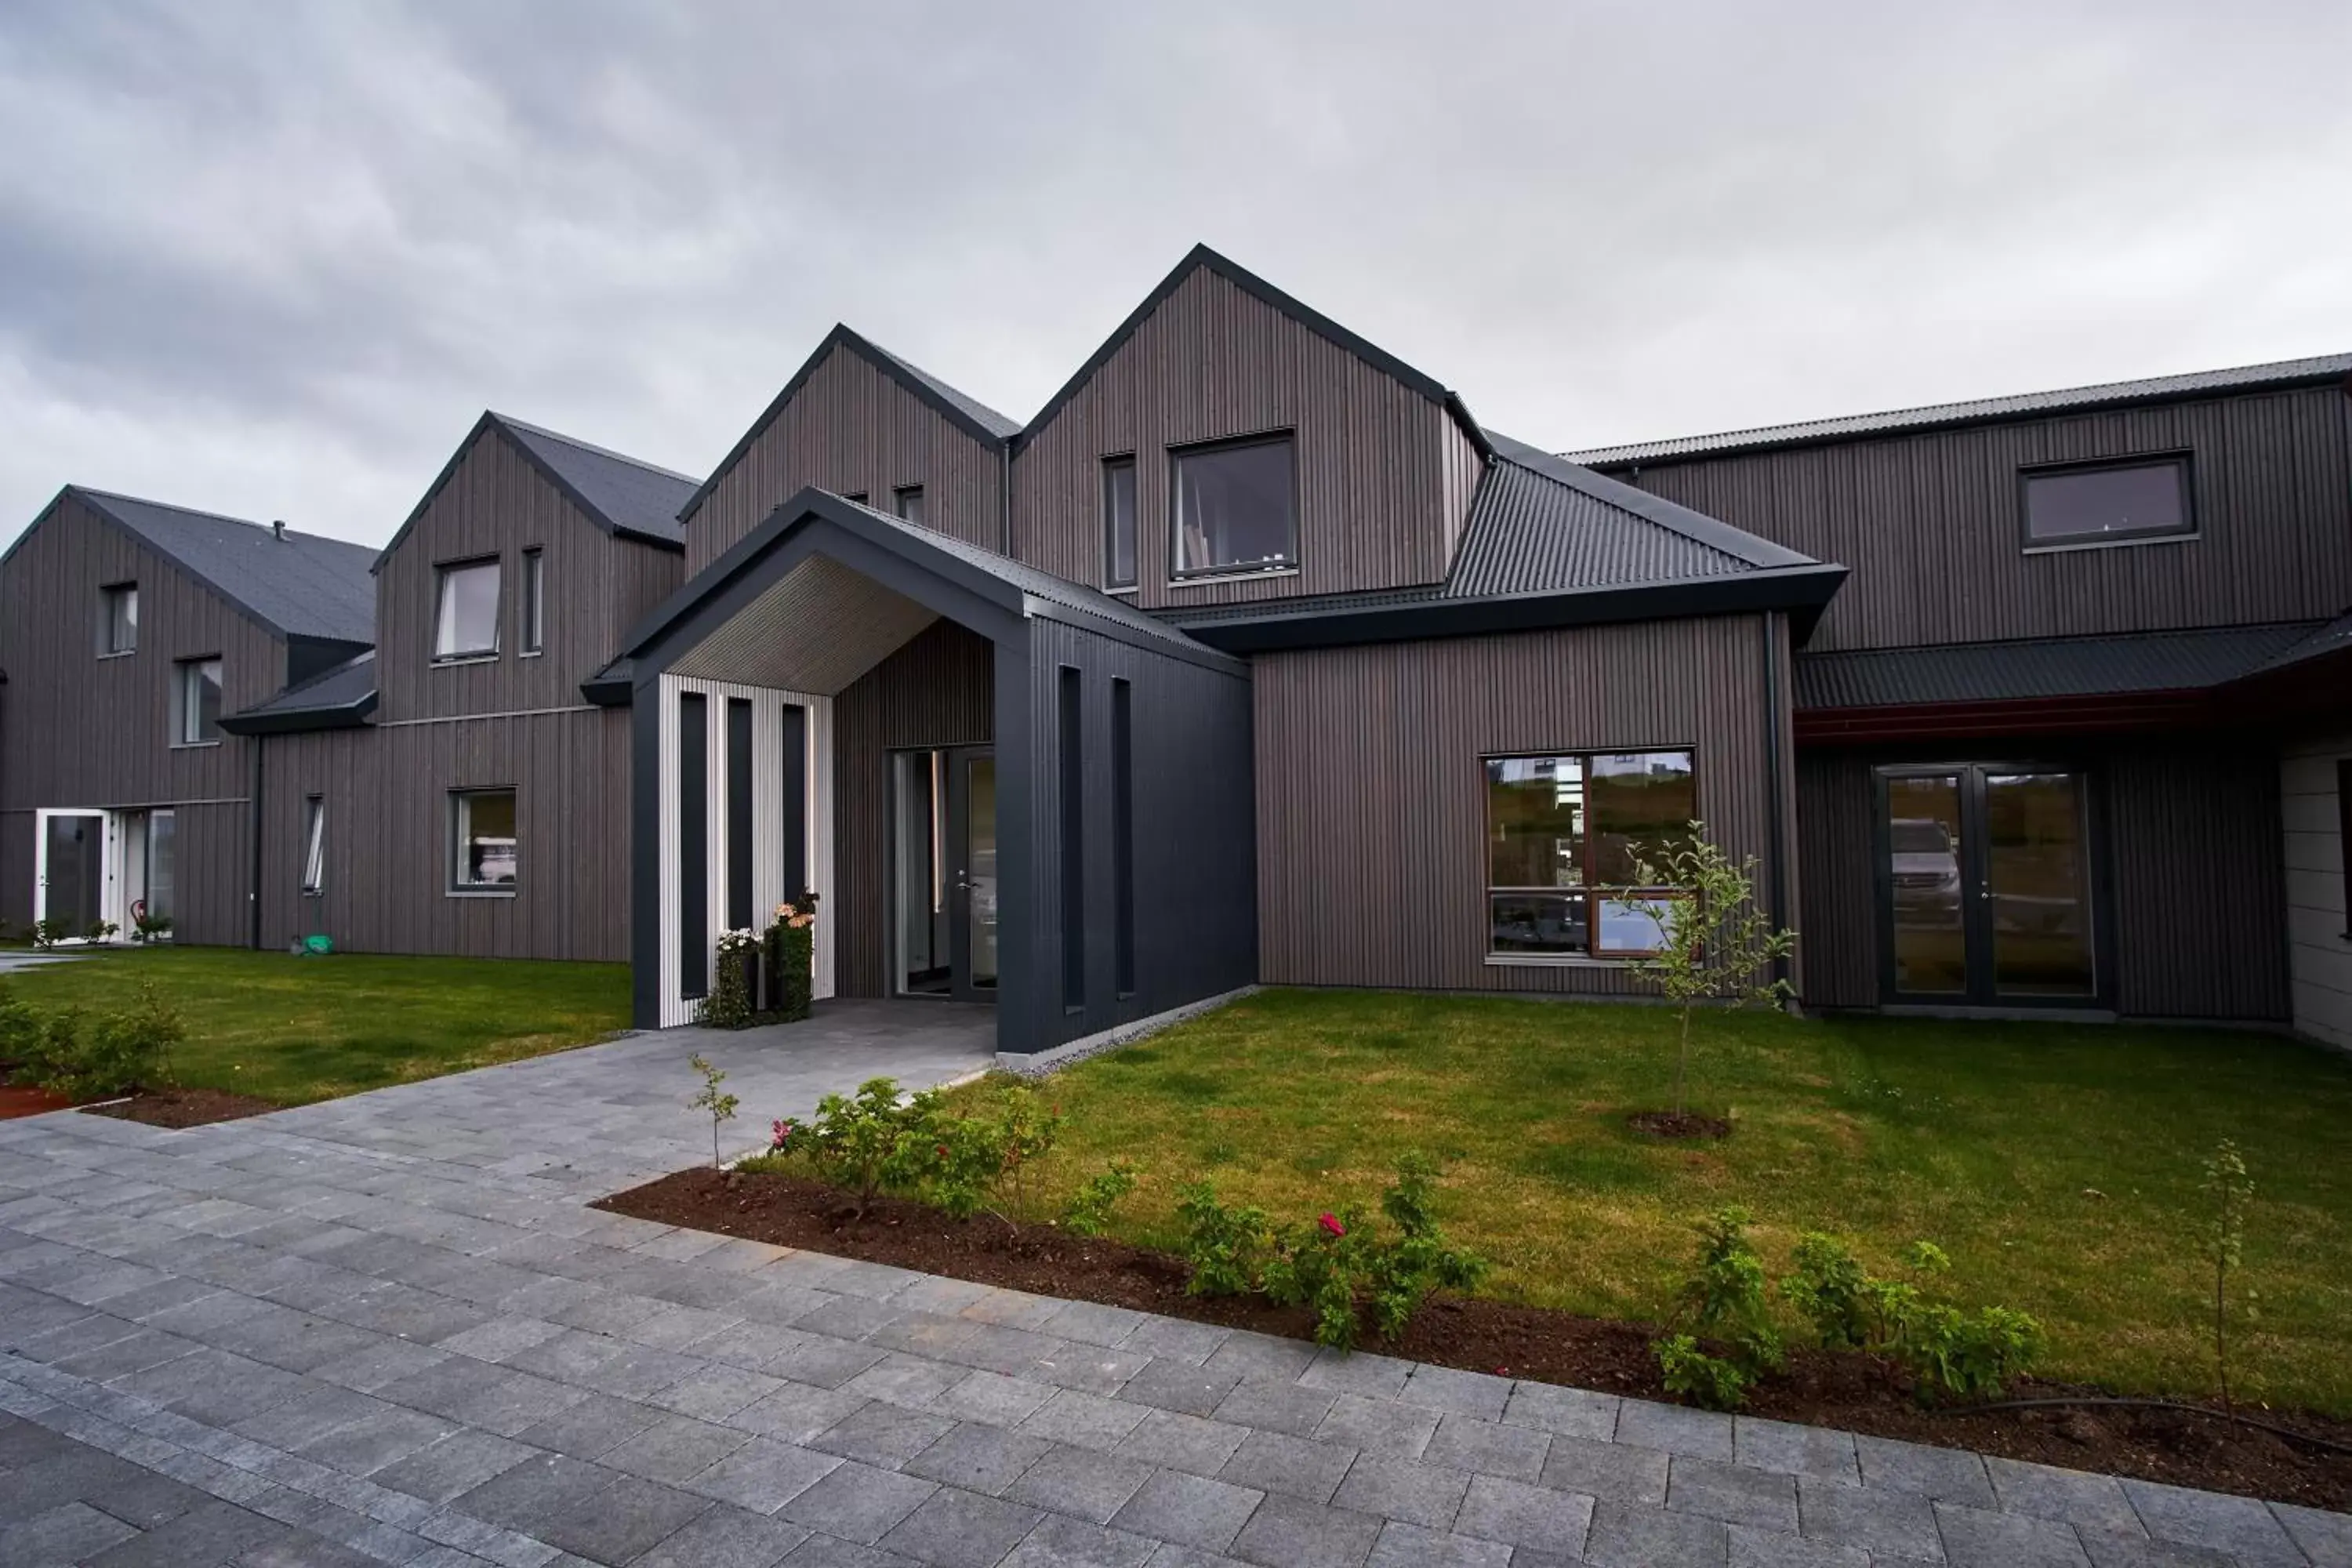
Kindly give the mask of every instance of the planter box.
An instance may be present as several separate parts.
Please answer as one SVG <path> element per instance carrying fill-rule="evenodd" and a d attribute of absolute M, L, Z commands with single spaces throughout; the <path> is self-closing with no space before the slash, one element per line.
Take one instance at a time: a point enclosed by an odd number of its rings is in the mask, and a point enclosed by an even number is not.
<path fill-rule="evenodd" d="M 770 929 L 764 946 L 766 961 L 765 1009 L 779 1021 L 789 1022 L 809 1017 L 813 994 L 813 927 L 793 928 L 781 923 Z"/>

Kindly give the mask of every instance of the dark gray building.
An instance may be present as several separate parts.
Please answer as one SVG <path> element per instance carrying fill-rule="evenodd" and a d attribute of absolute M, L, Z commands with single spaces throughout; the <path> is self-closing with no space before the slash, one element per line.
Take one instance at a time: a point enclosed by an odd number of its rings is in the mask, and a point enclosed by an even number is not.
<path fill-rule="evenodd" d="M 1808 1005 L 2206 1018 L 2284 1025 L 2352 1044 L 2343 821 L 2352 765 L 2352 357 L 1556 456 L 1484 427 L 1456 394 L 1205 247 L 1188 255 L 1030 421 L 1015 422 L 846 329 L 834 331 L 701 482 L 488 415 L 375 564 L 372 646 L 324 645 L 237 692 L 225 728 L 249 739 L 250 941 L 322 931 L 367 950 L 631 959 L 641 1024 L 685 1022 L 709 984 L 713 942 L 803 887 L 820 892 L 819 994 L 993 1000 L 1003 1049 L 1036 1051 L 1258 981 L 1547 994 L 1636 994 L 1665 888 L 1643 882 L 1650 852 L 1692 820 L 1758 868 L 1762 900 L 1803 935 L 1794 977 Z M 0 707 L 11 890 L 29 881 L 29 821 L 63 787 L 15 771 L 57 721 L 52 688 L 77 672 L 11 644 Z M 97 616 L 104 583 L 64 588 Z"/>

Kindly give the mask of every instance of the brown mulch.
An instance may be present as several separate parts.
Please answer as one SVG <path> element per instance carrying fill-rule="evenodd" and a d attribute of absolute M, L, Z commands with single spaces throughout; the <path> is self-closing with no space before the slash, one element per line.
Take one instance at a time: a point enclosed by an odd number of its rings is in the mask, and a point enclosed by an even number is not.
<path fill-rule="evenodd" d="M 70 1098 L 33 1086 L 0 1083 L 0 1120 L 22 1118 L 69 1108 L 73 1103 Z"/>
<path fill-rule="evenodd" d="M 1254 1298 L 1199 1298 L 1184 1294 L 1187 1267 L 1178 1257 L 1108 1240 L 1076 1237 L 1050 1226 L 1015 1226 L 988 1215 L 962 1223 L 927 1205 L 883 1197 L 858 1221 L 840 1191 L 803 1179 L 684 1170 L 601 1201 L 596 1207 L 652 1220 L 1037 1293 L 1123 1307 L 1293 1338 L 1309 1338 L 1313 1315 Z M 1759 1384 L 1748 1410 L 1758 1415 L 2328 1509 L 2352 1508 L 2352 1456 L 2288 1440 L 2207 1414 L 2119 1407 L 1935 1413 L 1919 1407 L 1906 1383 L 1885 1363 L 1859 1353 L 1792 1351 L 1787 1371 Z M 1648 1325 L 1588 1319 L 1552 1310 L 1451 1296 L 1436 1298 L 1383 1352 L 1435 1364 L 1654 1399 L 1670 1399 L 1659 1386 Z M 2316 1437 L 2352 1446 L 2352 1424 L 2304 1412 L 2246 1411 Z M 2012 1392 L 2017 1398 L 2095 1397 L 2098 1391 L 2028 1380 Z"/>
<path fill-rule="evenodd" d="M 85 1107 L 85 1113 L 133 1121 L 165 1129 L 184 1129 L 259 1115 L 281 1109 L 277 1104 L 256 1097 L 207 1089 L 173 1089 L 139 1092 L 121 1101 Z"/>
<path fill-rule="evenodd" d="M 1732 1125 L 1728 1121 L 1697 1113 L 1659 1110 L 1634 1113 L 1626 1117 L 1626 1124 L 1636 1131 L 1666 1140 L 1719 1140 L 1729 1136 Z"/>

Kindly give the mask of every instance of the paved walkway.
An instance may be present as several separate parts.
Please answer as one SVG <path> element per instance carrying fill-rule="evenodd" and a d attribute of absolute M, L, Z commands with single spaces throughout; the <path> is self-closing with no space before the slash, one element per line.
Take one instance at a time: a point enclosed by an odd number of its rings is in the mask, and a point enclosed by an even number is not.
<path fill-rule="evenodd" d="M 708 1128 L 685 1113 L 687 1040 L 665 1035 L 184 1133 L 69 1113 L 0 1125 L 0 1564 L 643 1564 L 698 1568 L 1255 1564 L 1733 1565 L 2341 1565 L 2352 1563 L 2352 1519 L 1403 1363 L 751 1244 L 589 1211 L 582 1198 L 708 1155 Z M 986 1016 L 848 1004 L 765 1041 L 709 1040 L 745 1101 L 746 1131 L 875 1071 L 934 1082 L 987 1059 Z"/>

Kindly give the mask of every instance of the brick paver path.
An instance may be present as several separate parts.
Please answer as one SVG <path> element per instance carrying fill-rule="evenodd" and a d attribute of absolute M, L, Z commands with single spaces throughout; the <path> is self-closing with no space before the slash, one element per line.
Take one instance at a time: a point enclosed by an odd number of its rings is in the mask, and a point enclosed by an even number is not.
<path fill-rule="evenodd" d="M 1118 1565 L 1677 1564 L 2118 1568 L 2173 1564 L 2352 1565 L 2352 1518 L 1413 1364 L 728 1239 L 590 1211 L 582 1200 L 708 1154 L 708 1126 L 683 1113 L 685 1039 L 642 1038 L 245 1121 L 175 1133 L 68 1112 L 0 1126 L 0 1564 L 673 1564 L 679 1568 Z M 987 1060 L 985 1016 L 845 1004 L 795 1034 L 692 1041 L 722 1054 L 752 1129 L 875 1071 L 934 1082 Z"/>

